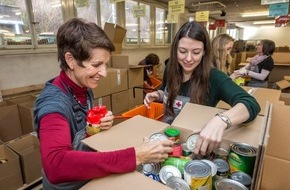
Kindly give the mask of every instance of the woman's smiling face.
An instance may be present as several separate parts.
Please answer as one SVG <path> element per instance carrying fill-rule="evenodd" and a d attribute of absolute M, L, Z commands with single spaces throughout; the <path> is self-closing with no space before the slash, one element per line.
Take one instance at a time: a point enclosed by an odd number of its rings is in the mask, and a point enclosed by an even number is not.
<path fill-rule="evenodd" d="M 177 53 L 177 56 L 179 64 L 182 66 L 184 74 L 188 75 L 189 74 L 191 75 L 194 70 L 200 63 L 202 59 L 204 52 L 204 46 L 203 42 L 195 40 L 191 38 L 187 37 L 184 37 L 179 40 L 179 41 Z"/>

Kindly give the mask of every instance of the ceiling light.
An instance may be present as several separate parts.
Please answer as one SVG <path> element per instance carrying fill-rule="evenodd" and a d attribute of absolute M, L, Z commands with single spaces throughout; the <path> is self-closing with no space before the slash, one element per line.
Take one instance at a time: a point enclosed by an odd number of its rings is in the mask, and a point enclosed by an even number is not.
<path fill-rule="evenodd" d="M 269 12 L 256 12 L 254 13 L 246 13 L 242 14 L 242 17 L 251 17 L 264 16 L 268 16 L 269 14 Z"/>
<path fill-rule="evenodd" d="M 274 24 L 275 22 L 275 20 L 266 20 L 264 21 L 256 21 L 252 23 L 256 25 L 263 24 Z"/>

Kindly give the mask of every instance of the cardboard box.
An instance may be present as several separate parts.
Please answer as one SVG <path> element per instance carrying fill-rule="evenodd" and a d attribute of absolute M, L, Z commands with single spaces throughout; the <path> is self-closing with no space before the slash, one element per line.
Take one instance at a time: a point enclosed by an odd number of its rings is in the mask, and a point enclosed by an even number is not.
<path fill-rule="evenodd" d="M 12 104 L 6 101 L 2 102 L 0 102 L 0 137 L 3 142 L 8 142 L 6 141 L 12 140 L 21 136 L 22 134 L 21 124 L 20 119 L 18 108 L 19 107 L 15 104 Z"/>
<path fill-rule="evenodd" d="M 104 28 L 104 30 L 109 39 L 113 42 L 115 47 L 115 51 L 112 53 L 120 54 L 122 51 L 122 44 L 124 39 L 126 35 L 127 30 L 124 28 L 116 24 L 106 22 Z"/>
<path fill-rule="evenodd" d="M 277 104 L 284 104 L 284 102 L 280 100 L 281 91 L 280 90 L 264 88 L 255 88 L 251 87 L 243 86 L 244 89 L 255 98 L 260 106 L 261 110 L 259 114 L 260 115 L 265 115 L 265 113 L 267 106 L 267 102 Z M 218 108 L 226 109 L 230 109 L 232 107 L 226 103 L 222 101 L 221 101 L 215 106 Z"/>
<path fill-rule="evenodd" d="M 116 113 L 121 113 L 128 110 L 129 108 L 129 98 L 128 100 L 129 95 L 129 91 L 127 90 L 124 91 L 112 94 L 111 95 L 112 108 L 112 112 L 115 114 Z"/>
<path fill-rule="evenodd" d="M 117 54 L 111 56 L 112 66 L 114 68 L 123 68 L 128 69 L 128 88 L 132 88 L 136 86 L 143 86 L 144 78 L 144 67 L 146 67 L 147 66 L 139 65 L 130 65 L 129 62 L 129 56 L 125 55 L 117 55 Z"/>
<path fill-rule="evenodd" d="M 138 115 L 121 123 L 120 123 L 104 133 L 99 133 L 84 140 L 84 143 L 96 150 L 103 151 L 107 151 L 116 150 L 139 145 L 142 143 L 142 139 L 147 136 L 148 137 L 152 134 L 158 132 L 162 132 L 171 125 Z M 191 135 L 194 129 L 199 129 L 204 126 L 205 123 L 217 113 L 220 109 L 188 103 L 187 103 L 183 109 L 173 122 L 171 126 L 177 127 L 181 132 L 181 142 L 185 142 L 189 135 Z M 265 121 L 268 117 L 258 116 L 256 120 L 250 123 L 240 126 L 234 126 L 226 132 L 222 143 L 223 147 L 228 146 L 233 142 L 242 142 L 258 147 L 262 138 L 264 133 Z M 128 189 L 127 186 L 110 186 L 113 184 L 123 184 L 136 177 L 136 181 L 132 182 L 132 187 L 134 190 L 157 189 L 157 187 L 151 188 L 149 186 L 156 182 L 146 182 L 148 177 L 144 176 L 138 177 L 138 173 L 134 172 L 129 175 L 124 174 L 115 176 L 110 176 L 105 178 L 94 180 L 85 185 L 82 189 L 90 189 L 105 185 L 105 187 L 108 179 L 113 183 L 108 186 L 108 189 Z M 160 183 L 158 183 L 158 189 L 169 189 Z M 137 185 L 145 183 L 147 185 Z M 110 140 L 114 138 L 114 141 Z"/>
<path fill-rule="evenodd" d="M 20 160 L 21 169 L 24 183 L 29 184 L 38 179 L 41 178 L 42 174 L 41 175 L 42 166 L 40 153 L 39 146 L 39 142 L 37 138 L 35 136 L 28 134 L 6 144 L 10 148 L 19 156 Z"/>
<path fill-rule="evenodd" d="M 287 80 L 283 79 L 283 80 L 278 81 L 275 83 L 283 93 L 290 93 L 290 87 L 289 89 L 290 85 L 290 82 Z"/>
<path fill-rule="evenodd" d="M 267 136 L 267 141 L 263 164 L 262 173 L 260 181 L 260 185 L 259 189 L 263 190 L 282 189 L 290 189 L 290 185 L 289 181 L 290 177 L 290 151 L 289 147 L 290 141 L 289 142 L 290 126 L 289 128 L 290 119 L 289 115 L 290 111 L 290 106 L 277 105 L 273 104 L 270 110 L 269 120 L 270 124 L 269 133 Z"/>
<path fill-rule="evenodd" d="M 111 102 L 111 98 L 109 94 L 108 96 L 101 97 L 94 100 L 94 106 L 105 105 L 107 109 L 108 110 L 112 110 Z"/>
<path fill-rule="evenodd" d="M 0 189 L 7 190 L 13 190 L 18 189 L 23 186 L 23 183 L 21 173 L 21 169 L 19 160 L 19 156 L 16 154 L 6 146 L 4 145 L 0 145 L 0 158 L 3 159 L 7 159 L 7 162 L 3 164 L 0 164 Z"/>
<path fill-rule="evenodd" d="M 290 105 L 290 93 L 281 93 L 280 98 L 279 100 L 283 101 L 285 105 Z"/>
<path fill-rule="evenodd" d="M 130 109 L 143 104 L 144 97 L 143 92 L 143 91 L 144 90 L 135 88 L 130 88 L 128 94 L 129 92 L 129 109 Z"/>

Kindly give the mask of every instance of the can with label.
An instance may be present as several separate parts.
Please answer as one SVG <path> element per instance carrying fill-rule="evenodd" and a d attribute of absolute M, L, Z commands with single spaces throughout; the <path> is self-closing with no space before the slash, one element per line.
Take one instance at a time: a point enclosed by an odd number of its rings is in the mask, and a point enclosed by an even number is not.
<path fill-rule="evenodd" d="M 166 182 L 166 186 L 167 186 L 172 189 L 177 190 L 190 190 L 190 188 L 188 184 L 182 179 L 178 177 L 174 176 L 172 176 L 168 178 Z"/>
<path fill-rule="evenodd" d="M 251 176 L 244 172 L 240 171 L 236 171 L 236 172 L 231 173 L 229 177 L 231 179 L 237 181 L 241 183 L 245 186 L 249 188 L 251 186 L 252 180 Z"/>
<path fill-rule="evenodd" d="M 160 178 L 159 178 L 158 174 L 150 173 L 146 173 L 148 174 L 143 174 L 146 176 L 151 178 L 156 181 L 160 182 Z"/>
<path fill-rule="evenodd" d="M 168 140 L 168 138 L 165 134 L 161 133 L 155 133 L 153 134 L 149 137 L 150 142 L 151 141 L 157 141 Z"/>
<path fill-rule="evenodd" d="M 254 168 L 257 151 L 256 148 L 250 145 L 243 143 L 235 143 L 230 145 L 229 160 L 230 169 L 231 173 L 235 172 L 236 171 L 242 171 L 252 176 Z"/>
<path fill-rule="evenodd" d="M 176 128 L 170 127 L 171 128 L 167 128 L 165 131 L 165 134 L 168 138 L 169 139 L 173 141 L 175 143 L 180 143 L 180 130 Z"/>
<path fill-rule="evenodd" d="M 163 166 L 169 165 L 174 166 L 178 168 L 182 175 L 184 174 L 184 167 L 187 162 L 191 161 L 191 159 L 186 157 L 169 157 L 162 163 L 162 167 Z"/>
<path fill-rule="evenodd" d="M 164 166 L 163 166 L 160 171 L 159 173 L 159 177 L 162 183 L 165 184 L 166 184 L 168 177 L 169 179 L 172 175 L 173 176 L 177 177 L 182 178 L 182 175 L 178 168 L 174 166 L 168 165 Z"/>
<path fill-rule="evenodd" d="M 206 159 L 202 159 L 201 161 L 205 162 L 211 166 L 212 178 L 212 189 L 214 190 L 214 185 L 216 177 L 217 172 L 217 168 L 215 164 L 211 161 Z"/>
<path fill-rule="evenodd" d="M 217 172 L 216 179 L 227 178 L 229 174 L 230 169 L 229 165 L 225 160 L 221 159 L 215 159 L 214 161 L 213 159 L 213 163 L 216 165 L 217 169 Z"/>
<path fill-rule="evenodd" d="M 229 151 L 223 148 L 220 147 L 218 148 L 213 151 L 214 152 L 214 156 L 217 160 L 217 158 L 222 159 L 226 161 L 228 160 Z"/>
<path fill-rule="evenodd" d="M 186 144 L 187 144 L 187 148 L 192 152 L 194 152 L 195 146 L 196 142 L 197 143 L 199 136 L 200 135 L 194 134 L 190 135 L 187 139 Z"/>
<path fill-rule="evenodd" d="M 247 190 L 249 189 L 242 184 L 234 180 L 230 179 L 220 179 L 215 182 L 215 189 L 218 190 L 225 190 L 227 189 L 232 190 L 230 189 L 235 190 Z"/>
<path fill-rule="evenodd" d="M 182 143 L 184 144 L 181 144 L 182 150 L 182 155 L 186 157 L 191 157 L 192 155 L 192 151 L 189 150 L 186 143 Z"/>
<path fill-rule="evenodd" d="M 150 163 L 146 164 L 143 164 L 143 173 L 146 174 L 151 173 L 155 174 L 159 174 L 160 168 L 161 170 L 161 163 Z"/>
<path fill-rule="evenodd" d="M 211 166 L 205 162 L 204 162 L 200 160 L 193 160 L 187 163 L 186 164 L 184 170 L 184 180 L 190 185 L 191 189 L 192 190 L 197 190 L 201 189 L 206 190 L 211 190 L 212 188 L 212 177 Z"/>

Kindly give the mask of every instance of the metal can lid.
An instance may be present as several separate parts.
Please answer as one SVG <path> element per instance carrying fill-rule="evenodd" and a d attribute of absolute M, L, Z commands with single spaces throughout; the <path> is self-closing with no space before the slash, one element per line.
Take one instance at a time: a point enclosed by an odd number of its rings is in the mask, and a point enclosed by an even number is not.
<path fill-rule="evenodd" d="M 223 148 L 219 147 L 220 148 L 216 148 L 214 151 L 215 154 L 221 156 L 228 156 L 229 152 L 229 151 Z"/>
<path fill-rule="evenodd" d="M 180 135 L 180 130 L 179 129 L 170 127 L 171 128 L 167 128 L 165 131 L 165 134 L 170 137 L 176 137 Z"/>
<path fill-rule="evenodd" d="M 186 181 L 180 178 L 175 176 L 172 176 L 168 178 L 166 182 L 166 186 L 167 186 L 172 189 L 179 190 L 190 190 L 190 186 L 185 182 Z"/>
<path fill-rule="evenodd" d="M 215 189 L 218 190 L 230 189 L 241 190 L 248 190 L 248 188 L 244 186 L 244 185 L 239 182 L 235 181 L 231 179 L 227 179 L 223 178 L 224 179 L 220 179 L 216 181 L 215 182 Z"/>
<path fill-rule="evenodd" d="M 254 147 L 248 144 L 244 143 L 235 143 L 230 145 L 231 150 L 240 155 L 250 157 L 255 157 L 257 153 L 257 149 Z"/>
<path fill-rule="evenodd" d="M 193 134 L 189 136 L 186 142 L 188 149 L 193 152 L 195 148 L 195 145 L 199 137 L 199 135 L 195 134 Z"/>
<path fill-rule="evenodd" d="M 163 166 L 160 171 L 159 174 L 160 179 L 162 182 L 162 183 L 166 184 L 168 178 L 172 176 L 176 176 L 177 177 L 182 178 L 182 175 L 178 168 L 174 166 L 168 165 L 164 166 Z"/>
<path fill-rule="evenodd" d="M 222 159 L 217 159 L 213 160 L 213 163 L 216 165 L 217 169 L 217 173 L 225 173 L 229 172 L 230 168 L 229 164 L 224 160 Z"/>
<path fill-rule="evenodd" d="M 211 170 L 211 166 L 207 163 L 200 160 L 193 160 L 191 161 L 186 163 L 184 167 L 184 172 L 190 176 L 197 177 L 202 177 L 211 176 L 212 174 Z"/>
<path fill-rule="evenodd" d="M 217 173 L 217 167 L 212 161 L 204 159 L 200 160 L 204 162 L 205 162 L 211 166 L 212 177 L 214 177 Z"/>
<path fill-rule="evenodd" d="M 251 185 L 252 181 L 252 180 L 251 176 L 244 172 L 240 171 L 236 171 L 230 174 L 230 179 L 237 181 L 241 183 L 247 187 L 249 187 Z"/>
<path fill-rule="evenodd" d="M 161 133 L 155 133 L 153 134 L 149 137 L 150 142 L 151 141 L 159 141 L 168 140 L 168 138 L 165 134 Z"/>
<path fill-rule="evenodd" d="M 151 163 L 147 164 L 143 164 L 143 173 L 151 173 L 158 174 L 161 168 L 161 164 L 159 163 Z"/>

